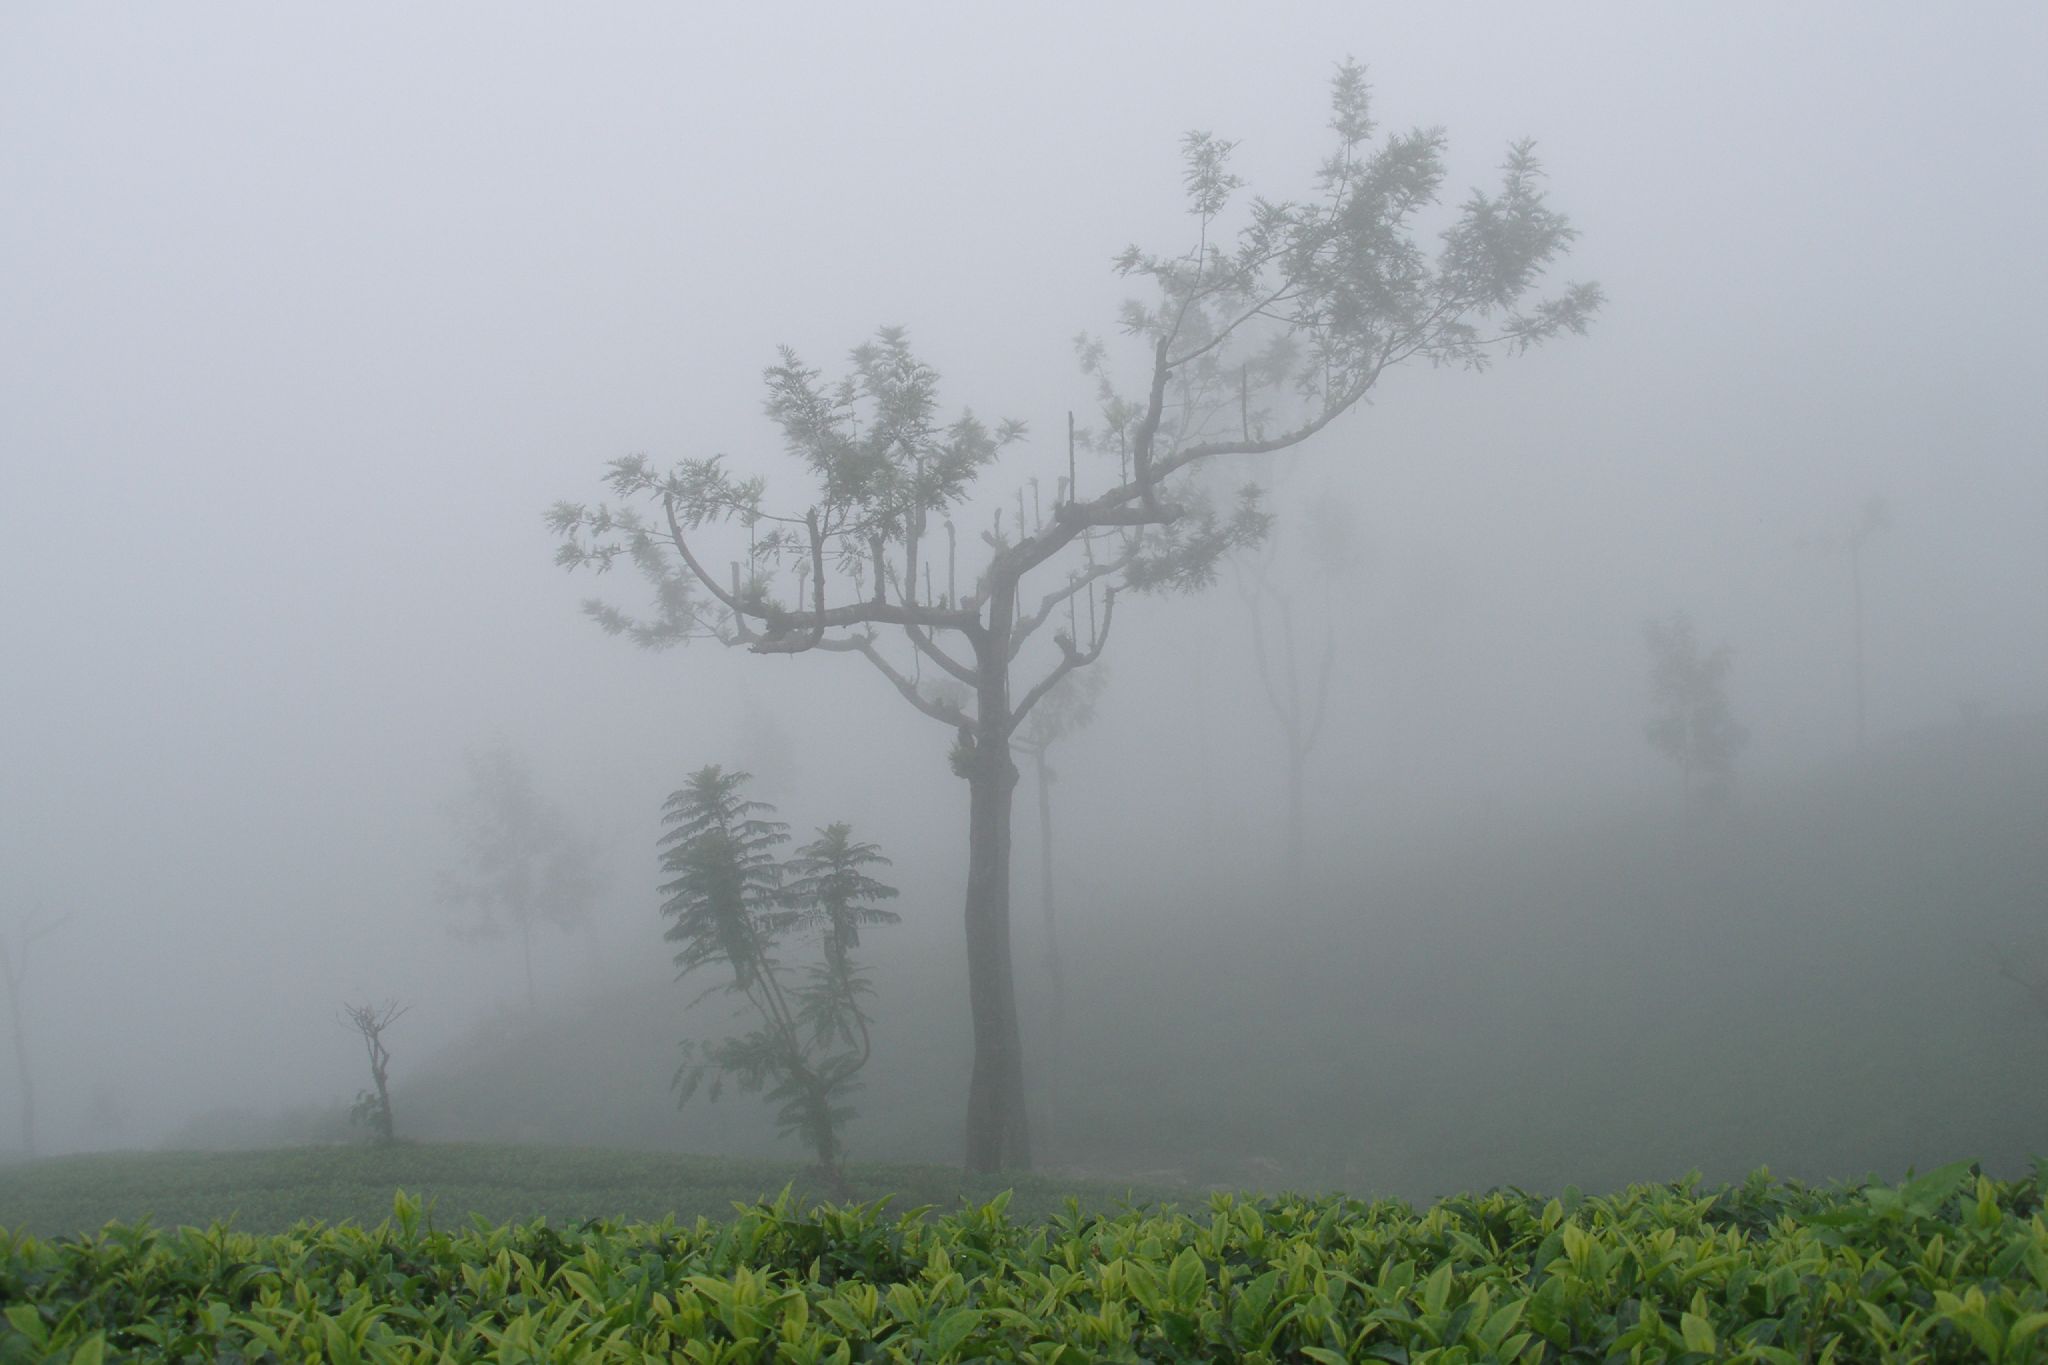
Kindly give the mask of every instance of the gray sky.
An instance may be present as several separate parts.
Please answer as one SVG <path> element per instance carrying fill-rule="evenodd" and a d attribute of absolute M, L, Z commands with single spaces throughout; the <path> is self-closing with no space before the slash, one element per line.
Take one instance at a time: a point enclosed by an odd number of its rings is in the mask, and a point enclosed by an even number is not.
<path fill-rule="evenodd" d="M 1583 232 L 1566 274 L 1600 280 L 1611 300 L 1592 331 L 1487 374 L 1404 373 L 1300 456 L 1280 509 L 1328 495 L 1357 509 L 1372 567 L 1342 602 L 1355 767 L 1325 778 L 1333 800 L 1399 771 L 1425 809 L 1630 790 L 1659 776 L 1641 737 L 1643 617 L 1680 606 L 1737 651 L 1737 689 L 1762 771 L 1822 762 L 1846 745 L 1846 569 L 1813 542 L 1883 494 L 1897 525 L 1870 553 L 1873 727 L 1892 736 L 1950 719 L 1958 702 L 2029 714 L 2048 704 L 2048 345 L 2045 341 L 2048 10 L 2030 3 L 1652 6 L 1128 5 L 125 6 L 18 3 L 0 16 L 0 910 L 76 916 L 40 953 L 36 1023 L 51 1048 L 50 1125 L 88 1141 L 73 1116 L 102 1083 L 151 1117 L 246 1097 L 322 1099 L 353 1083 L 330 1003 L 362 994 L 417 996 L 416 1038 L 445 1037 L 511 994 L 509 959 L 450 942 L 429 890 L 465 745 L 511 740 L 628 867 L 596 944 L 559 955 L 564 978 L 645 943 L 654 917 L 640 869 L 658 797 L 776 714 L 803 780 L 784 811 L 804 828 L 857 808 L 892 761 L 907 799 L 864 816 L 953 935 L 958 870 L 942 735 L 851 660 L 636 654 L 578 617 L 592 582 L 555 570 L 540 513 L 555 498 L 596 499 L 606 459 L 711 453 L 784 475 L 758 375 L 783 342 L 830 369 L 879 323 L 904 323 L 956 402 L 1033 424 L 1019 472 L 1051 471 L 1066 410 L 1090 402 L 1069 343 L 1081 329 L 1115 338 L 1114 252 L 1183 243 L 1177 136 L 1196 127 L 1241 140 L 1236 168 L 1265 195 L 1301 193 L 1322 151 L 1326 77 L 1347 53 L 1367 62 L 1384 122 L 1449 130 L 1452 199 L 1488 180 L 1510 138 L 1537 137 L 1557 200 Z M 1226 658 L 1195 692 L 1186 675 L 1203 633 L 1242 620 L 1228 585 L 1204 603 L 1134 603 L 1110 656 L 1117 675 L 1082 809 L 1112 820 L 1192 763 L 1175 728 L 1198 716 L 1222 727 L 1201 762 L 1227 765 L 1249 674 Z"/>

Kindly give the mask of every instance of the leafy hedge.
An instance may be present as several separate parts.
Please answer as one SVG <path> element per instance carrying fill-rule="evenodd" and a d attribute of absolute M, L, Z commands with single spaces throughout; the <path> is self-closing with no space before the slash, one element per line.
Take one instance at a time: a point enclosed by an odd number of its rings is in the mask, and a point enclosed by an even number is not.
<path fill-rule="evenodd" d="M 887 1213 L 880 1204 L 802 1209 L 787 1196 L 689 1226 L 595 1221 L 568 1231 L 538 1223 L 437 1232 L 417 1201 L 399 1194 L 393 1219 L 374 1229 L 307 1224 L 281 1236 L 113 1225 L 94 1237 L 48 1241 L 0 1232 L 0 1361 L 151 1359 L 384 1361 L 637 1359 L 649 1353 L 693 1362 L 1229 1360 L 1259 1361 L 1720 1360 L 2048 1360 L 2048 1237 L 2038 1182 L 1999 1183 L 1958 1165 L 1891 1187 L 1823 1191 L 1758 1175 L 1742 1185 L 1703 1193 L 1692 1182 L 1550 1201 L 1511 1190 L 1447 1200 L 1420 1212 L 1398 1203 L 1288 1197 L 1247 1201 L 1217 1196 L 1205 1212 L 1068 1213 L 1038 1224 L 1012 1221 L 1004 1199 L 948 1217 Z"/>

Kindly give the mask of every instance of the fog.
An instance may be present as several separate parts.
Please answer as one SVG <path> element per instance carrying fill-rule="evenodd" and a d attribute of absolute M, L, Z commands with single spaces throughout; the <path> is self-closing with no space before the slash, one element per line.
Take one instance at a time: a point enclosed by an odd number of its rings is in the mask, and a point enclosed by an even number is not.
<path fill-rule="evenodd" d="M 967 801 L 942 728 L 854 656 L 632 647 L 581 613 L 586 596 L 645 610 L 638 577 L 563 572 L 543 511 L 603 499 L 607 461 L 724 455 L 799 517 L 812 494 L 761 404 L 780 345 L 831 375 L 886 323 L 941 372 L 944 409 L 1029 423 L 960 516 L 963 579 L 993 510 L 1066 473 L 1066 414 L 1093 420 L 1073 336 L 1100 335 L 1125 380 L 1149 359 L 1118 327 L 1117 252 L 1188 245 L 1179 137 L 1194 128 L 1238 141 L 1232 167 L 1260 195 L 1306 195 L 1326 148 L 1329 76 L 1347 55 L 1366 63 L 1384 126 L 1442 125 L 1451 173 L 1424 237 L 1527 136 L 1579 237 L 1553 280 L 1598 280 L 1607 300 L 1589 328 L 1479 372 L 1409 364 L 1296 452 L 1217 473 L 1269 486 L 1274 535 L 1197 595 L 1121 597 L 1093 722 L 1053 751 L 1065 1020 L 1050 1019 L 1030 765 L 1018 790 L 1013 922 L 1039 1164 L 1079 1172 L 1397 1192 L 1782 1170 L 1821 1179 L 1978 1156 L 2007 1170 L 2045 1149 L 2048 999 L 2048 291 L 2044 11 L 2018 4 L 1661 7 L 1167 6 L 538 7 L 10 5 L 0 19 L 0 930 L 14 953 L 40 1151 L 333 1139 L 365 1075 L 343 1001 L 402 1000 L 391 1075 L 401 1134 L 797 1154 L 747 1095 L 674 1105 L 676 1043 L 720 1023 L 670 978 L 654 855 L 662 799 L 705 763 L 747 769 L 800 835 L 842 818 L 890 855 L 903 924 L 862 939 L 878 983 L 876 1064 L 850 1136 L 855 1158 L 957 1161 L 970 1050 L 962 927 Z M 516 753 L 604 871 L 588 917 L 537 931 L 531 1008 L 517 938 L 472 942 L 437 888 L 454 868 L 467 753 Z M 1646 622 L 1681 610 L 1728 659 L 1728 705 L 1747 734 L 1726 798 L 1703 812 L 1654 745 Z M 1304 768 L 1304 856 L 1286 865 L 1286 749 L 1256 668 L 1245 591 L 1262 571 L 1291 603 L 1304 669 L 1333 641 L 1329 713 Z M 1860 549 L 1866 739 L 1858 746 L 1851 533 L 1873 497 L 1890 516 Z M 20 1088 L 0 1061 L 0 1151 L 20 1152 Z M 1318 513 L 1349 531 L 1334 569 L 1312 551 Z M 1084 451 L 1084 489 L 1114 477 Z"/>

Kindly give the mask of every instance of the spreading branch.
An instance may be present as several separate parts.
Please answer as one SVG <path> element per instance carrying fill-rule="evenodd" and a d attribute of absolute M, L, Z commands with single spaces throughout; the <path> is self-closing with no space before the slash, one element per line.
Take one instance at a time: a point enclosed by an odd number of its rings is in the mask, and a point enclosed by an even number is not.
<path fill-rule="evenodd" d="M 1096 661 L 1108 639 L 1116 597 L 1115 588 L 1105 590 L 1103 610 L 1097 627 L 1086 650 L 1078 649 L 1070 638 L 1063 632 L 1054 637 L 1062 653 L 1061 661 L 1012 708 L 1005 738 L 1027 717 L 1035 706 L 1071 673 Z"/>

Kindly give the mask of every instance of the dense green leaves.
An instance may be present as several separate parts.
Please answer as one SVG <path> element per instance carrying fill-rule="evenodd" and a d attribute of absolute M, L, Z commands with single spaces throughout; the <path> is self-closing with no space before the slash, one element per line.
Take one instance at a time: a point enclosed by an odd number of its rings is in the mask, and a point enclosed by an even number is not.
<path fill-rule="evenodd" d="M 671 922 L 663 937 L 679 945 L 674 958 L 683 976 L 715 962 L 730 967 L 733 989 L 744 992 L 755 985 L 768 965 L 771 935 L 766 918 L 781 902 L 782 866 L 774 850 L 787 841 L 787 823 L 767 818 L 774 809 L 741 794 L 751 775 L 710 765 L 691 774 L 685 786 L 672 793 L 663 807 L 662 867 L 671 879 L 662 885 L 662 912 Z"/>
<path fill-rule="evenodd" d="M 786 863 L 774 853 L 790 836 L 771 806 L 742 795 L 750 775 L 709 766 L 699 770 L 665 804 L 662 866 L 674 876 L 663 887 L 663 913 L 673 921 L 665 937 L 682 944 L 674 957 L 683 977 L 706 966 L 726 969 L 726 989 L 745 998 L 756 1026 L 717 1041 L 688 1040 L 675 1083 L 684 1101 L 709 1077 L 713 1099 L 728 1076 L 749 1092 L 767 1092 L 782 1130 L 802 1137 L 833 1184 L 843 1191 L 843 1129 L 855 1112 L 843 1101 L 872 1052 L 868 1018 L 861 1001 L 873 991 L 852 957 L 860 925 L 897 923 L 900 917 L 873 904 L 898 894 L 862 870 L 889 863 L 874 845 L 855 841 L 847 824 L 831 824 Z M 797 930 L 816 932 L 824 959 L 798 982 L 775 952 L 782 935 Z"/>
<path fill-rule="evenodd" d="M 281 1237 L 112 1225 L 95 1238 L 46 1242 L 0 1232 L 0 1361 L 181 1357 L 258 1360 L 679 1359 L 709 1361 L 1173 1360 L 1466 1362 L 1652 1359 L 1656 1361 L 2048 1360 L 2048 1236 L 2035 1183 L 2002 1184 L 1951 1167 L 1900 1187 L 1824 1192 L 1759 1179 L 1705 1196 L 1686 1183 L 1564 1203 L 1501 1190 L 1416 1211 L 1394 1202 L 1216 1197 L 1200 1214 L 1133 1211 L 1109 1218 L 1070 1210 L 1042 1224 L 1011 1221 L 1000 1201 L 935 1220 L 870 1204 L 800 1210 L 787 1196 L 688 1226 L 595 1221 L 569 1232 L 538 1224 L 437 1232 L 417 1202 L 399 1195 L 393 1220 L 373 1230 L 305 1225 Z"/>

